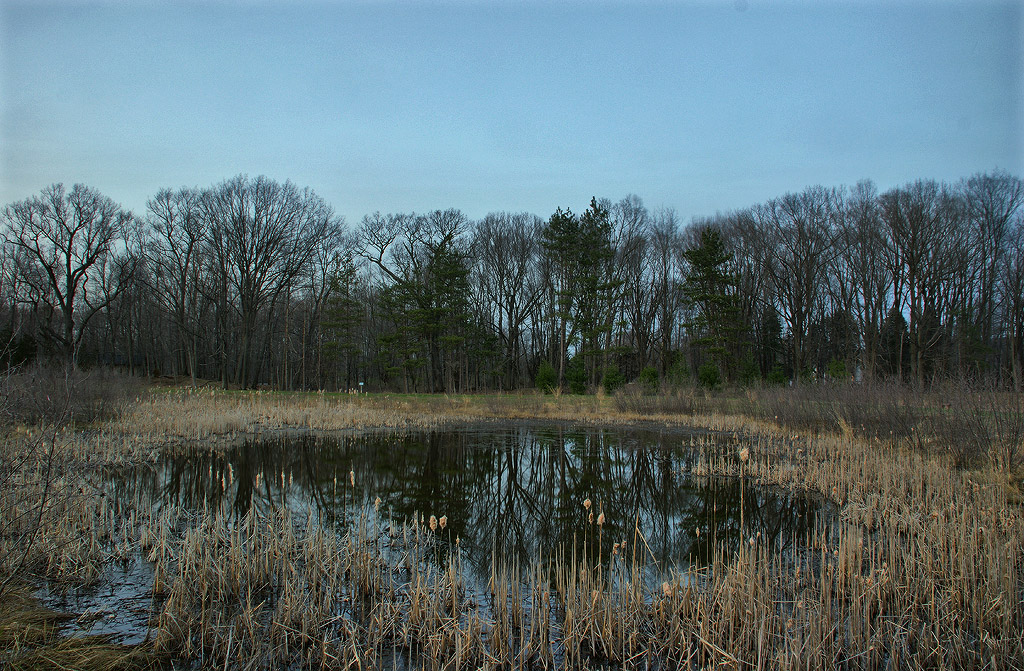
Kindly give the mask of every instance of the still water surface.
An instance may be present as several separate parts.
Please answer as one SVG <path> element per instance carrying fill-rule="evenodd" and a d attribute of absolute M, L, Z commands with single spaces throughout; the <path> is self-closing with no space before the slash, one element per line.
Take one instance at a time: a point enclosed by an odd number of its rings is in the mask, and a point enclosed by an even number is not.
<path fill-rule="evenodd" d="M 242 515 L 252 507 L 268 510 L 283 505 L 342 531 L 380 498 L 380 514 L 399 520 L 447 516 L 446 536 L 460 539 L 465 558 L 489 573 L 491 552 L 529 564 L 559 546 L 596 537 L 596 518 L 604 512 L 602 535 L 609 547 L 620 538 L 632 538 L 639 528 L 658 563 L 681 566 L 707 561 L 712 542 L 734 546 L 740 539 L 741 482 L 736 478 L 699 478 L 688 474 L 696 455 L 689 434 L 663 431 L 521 426 L 501 429 L 444 430 L 410 434 L 319 435 L 306 433 L 250 441 L 221 452 L 189 450 L 170 453 L 155 467 L 115 476 L 125 486 L 146 488 L 155 501 L 193 508 L 229 508 Z M 747 482 L 743 494 L 744 537 L 759 534 L 762 541 L 786 548 L 804 538 L 822 511 L 822 503 L 800 494 L 753 486 Z M 593 503 L 589 512 L 583 505 L 587 498 Z"/>
<path fill-rule="evenodd" d="M 466 578 L 486 583 L 493 555 L 524 568 L 562 548 L 583 547 L 607 556 L 617 541 L 643 539 L 658 569 L 684 568 L 708 562 L 714 543 L 729 550 L 750 537 L 784 552 L 801 545 L 815 525 L 835 515 L 830 506 L 805 495 L 741 483 L 738 479 L 697 477 L 689 473 L 697 456 L 693 435 L 678 431 L 570 428 L 562 426 L 522 425 L 409 433 L 312 434 L 296 433 L 246 441 L 225 449 L 170 449 L 156 465 L 108 472 L 106 484 L 113 500 L 152 500 L 156 508 L 169 505 L 196 510 L 222 510 L 242 515 L 254 508 L 266 512 L 287 505 L 297 518 L 345 532 L 360 516 L 375 515 L 397 521 L 448 517 L 440 542 L 450 548 L 458 537 Z M 108 569 L 108 586 L 64 597 L 63 607 L 80 612 L 86 609 L 127 613 L 114 599 L 142 599 L 150 588 L 146 563 L 137 559 L 123 575 Z M 735 454 L 735 442 L 703 433 L 704 450 Z M 136 639 L 121 614 L 109 626 L 124 640 Z M 598 528 L 597 519 L 603 512 L 604 524 Z"/>

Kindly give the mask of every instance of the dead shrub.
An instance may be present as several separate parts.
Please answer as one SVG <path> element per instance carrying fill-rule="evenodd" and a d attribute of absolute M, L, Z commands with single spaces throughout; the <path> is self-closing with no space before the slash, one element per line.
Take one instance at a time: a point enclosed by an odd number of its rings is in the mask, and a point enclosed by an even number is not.
<path fill-rule="evenodd" d="M 641 415 L 691 415 L 704 412 L 707 407 L 707 400 L 705 395 L 694 389 L 680 388 L 658 394 L 652 394 L 645 388 L 635 383 L 631 383 L 625 386 L 614 395 L 615 408 L 620 412 Z"/>
<path fill-rule="evenodd" d="M 13 370 L 0 381 L 0 421 L 7 423 L 58 425 L 74 423 L 86 424 L 115 417 L 143 392 L 143 382 L 137 378 L 108 369 L 99 368 L 83 370 L 52 363 L 37 363 L 18 370 Z"/>
<path fill-rule="evenodd" d="M 958 467 L 976 465 L 988 460 L 1001 471 L 1012 473 L 1021 468 L 1024 455 L 1024 397 L 1017 394 L 971 389 L 964 385 L 949 385 L 942 390 L 939 401 L 921 425 L 922 443 L 930 441 L 934 449 L 947 453 Z"/>

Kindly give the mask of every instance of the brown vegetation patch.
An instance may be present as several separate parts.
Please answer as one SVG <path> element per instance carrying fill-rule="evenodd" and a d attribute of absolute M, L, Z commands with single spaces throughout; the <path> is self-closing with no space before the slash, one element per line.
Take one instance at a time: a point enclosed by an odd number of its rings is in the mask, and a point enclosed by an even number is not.
<path fill-rule="evenodd" d="M 1014 435 L 1013 404 L 996 395 L 948 407 L 912 397 L 896 409 L 852 389 L 844 396 L 781 389 L 731 397 L 707 395 L 662 398 L 525 396 L 449 397 L 347 396 L 175 391 L 150 395 L 97 434 L 53 434 L 57 489 L 68 494 L 41 517 L 33 570 L 57 579 L 88 580 L 78 568 L 113 559 L 117 552 L 142 551 L 156 566 L 155 590 L 166 598 L 158 612 L 157 649 L 208 665 L 331 668 L 387 668 L 412 654 L 415 666 L 534 668 L 615 666 L 806 668 L 1010 668 L 1024 666 L 1024 521 L 999 441 Z M 457 549 L 436 566 L 421 560 L 447 546 L 425 520 L 391 521 L 368 515 L 354 531 L 342 536 L 278 510 L 253 513 L 241 521 L 211 510 L 197 517 L 139 500 L 115 513 L 87 483 L 94 464 L 147 459 L 165 440 L 198 440 L 284 428 L 322 430 L 431 427 L 444 423 L 518 417 L 611 423 L 655 421 L 727 431 L 740 457 L 718 447 L 701 451 L 690 469 L 695 477 L 740 477 L 752 482 L 815 492 L 840 506 L 840 523 L 814 532 L 808 551 L 783 556 L 752 537 L 735 556 L 718 550 L 708 567 L 680 569 L 653 586 L 643 579 L 646 556 L 640 531 L 613 557 L 599 563 L 570 548 L 537 559 L 534 567 L 495 566 L 483 600 L 466 587 Z M 975 438 L 979 447 L 972 459 L 959 461 L 941 442 L 944 434 L 927 417 L 952 421 L 961 416 L 995 431 Z M 44 472 L 38 459 L 17 472 L 0 512 L 7 530 L 19 524 L 18 496 L 37 496 Z M 877 427 L 905 425 L 901 413 L 913 414 L 912 431 L 888 434 Z M 9 470 L 18 451 L 9 441 L 5 458 Z"/>

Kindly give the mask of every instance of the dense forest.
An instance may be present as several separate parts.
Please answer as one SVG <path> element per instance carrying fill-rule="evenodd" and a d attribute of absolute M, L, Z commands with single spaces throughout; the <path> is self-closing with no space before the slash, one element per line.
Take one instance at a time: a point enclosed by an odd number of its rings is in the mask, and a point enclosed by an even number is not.
<path fill-rule="evenodd" d="M 239 176 L 207 188 L 164 189 L 153 196 L 142 214 L 127 211 L 91 187 L 54 185 L 2 210 L 0 339 L 4 366 L 56 360 L 83 367 L 114 366 L 139 374 L 184 376 L 233 386 L 301 389 L 460 392 L 551 386 L 579 392 L 630 381 L 743 385 L 818 379 L 897 380 L 922 387 L 950 377 L 1020 390 L 1024 384 L 1024 187 L 1021 178 L 997 171 L 947 183 L 923 179 L 880 193 L 870 180 L 839 188 L 814 186 L 740 210 L 681 223 L 672 209 L 650 210 L 633 194 L 616 202 L 595 198 L 579 213 L 559 208 L 546 218 L 527 213 L 495 212 L 475 222 L 456 209 L 368 215 L 348 226 L 321 197 L 289 182 Z"/>

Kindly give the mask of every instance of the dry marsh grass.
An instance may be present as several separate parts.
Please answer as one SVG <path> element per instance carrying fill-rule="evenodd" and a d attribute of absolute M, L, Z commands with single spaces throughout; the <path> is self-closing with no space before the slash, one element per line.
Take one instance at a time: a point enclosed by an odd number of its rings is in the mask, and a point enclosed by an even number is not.
<path fill-rule="evenodd" d="M 140 552 L 155 565 L 155 648 L 136 650 L 132 663 L 156 663 L 158 651 L 209 667 L 238 668 L 674 668 L 1024 668 L 1024 525 L 1011 468 L 990 442 L 970 460 L 957 460 L 939 430 L 921 430 L 921 417 L 957 417 L 953 399 L 913 401 L 910 411 L 865 399 L 855 408 L 825 395 L 787 400 L 768 390 L 739 397 L 683 396 L 633 400 L 625 397 L 350 397 L 176 391 L 144 397 L 98 434 L 61 433 L 56 488 L 68 494 L 41 515 L 31 570 L 60 582 L 95 580 L 95 567 L 129 552 Z M 342 535 L 310 518 L 295 519 L 286 509 L 250 513 L 242 518 L 216 510 L 189 512 L 140 500 L 116 509 L 90 483 L 89 473 L 101 465 L 150 459 L 167 440 L 195 441 L 284 428 L 330 430 L 390 427 L 409 429 L 496 418 L 520 418 L 620 423 L 637 421 L 684 424 L 728 432 L 727 445 L 702 448 L 691 468 L 692 477 L 734 477 L 825 497 L 839 506 L 839 520 L 815 530 L 802 551 L 784 553 L 753 536 L 733 554 L 717 546 L 708 565 L 676 568 L 651 566 L 640 530 L 602 562 L 584 548 L 563 548 L 524 567 L 494 563 L 487 585 L 469 584 L 458 547 L 436 520 L 391 520 L 368 507 L 359 522 Z M 3 524 L 14 530 L 41 483 L 42 461 L 22 467 L 1 493 Z M 1014 436 L 1011 399 L 964 400 L 964 415 L 989 427 L 1007 418 L 1001 435 Z M 15 651 L 0 652 L 0 659 L 21 665 L 52 625 L 32 625 L 28 600 L 21 609 L 27 632 Z M 904 423 L 913 411 L 912 438 L 876 428 Z M 832 412 L 811 424 L 812 410 Z M 864 413 L 865 421 L 853 425 L 854 412 Z"/>
<path fill-rule="evenodd" d="M 957 467 L 990 465 L 1010 473 L 1017 473 L 1024 465 L 1024 395 L 1000 391 L 977 390 L 962 384 L 949 383 L 924 391 L 891 384 L 826 384 L 800 386 L 790 389 L 760 389 L 749 391 L 732 402 L 731 412 L 770 421 L 791 430 L 853 435 L 905 445 L 921 450 L 949 456 Z"/>
<path fill-rule="evenodd" d="M 129 551 L 131 527 L 136 513 L 109 499 L 100 487 L 99 469 L 152 459 L 156 454 L 153 449 L 121 436 L 98 434 L 85 435 L 69 430 L 23 429 L 9 433 L 0 444 L 0 539 L 0 576 L 33 575 L 61 584 L 78 586 L 91 584 L 97 579 L 104 563 Z M 7 581 L 0 578 L 0 597 Z"/>
<path fill-rule="evenodd" d="M 68 617 L 39 605 L 31 596 L 30 592 L 23 583 L 18 583 L 6 591 L 0 607 L 0 648 L 12 650 L 40 644 L 52 639 L 60 622 Z"/>
<path fill-rule="evenodd" d="M 1020 394 L 976 390 L 954 383 L 925 392 L 898 385 L 821 384 L 757 388 L 735 393 L 714 393 L 686 387 L 652 395 L 632 385 L 611 396 L 546 395 L 528 392 L 485 395 L 339 394 L 316 392 L 288 393 L 179 388 L 142 396 L 109 427 L 122 432 L 164 437 L 192 438 L 293 427 L 320 430 L 333 430 L 372 427 L 428 427 L 469 420 L 543 419 L 612 424 L 643 421 L 729 429 L 762 422 L 793 431 L 840 434 L 850 432 L 858 436 L 922 446 L 929 441 L 950 450 L 953 436 L 967 437 L 977 456 L 986 457 L 993 442 L 1004 452 L 1014 450 L 1024 438 L 1024 399 Z"/>
<path fill-rule="evenodd" d="M 438 395 L 289 393 L 195 390 L 184 388 L 141 397 L 129 410 L 107 426 L 113 431 L 145 440 L 196 440 L 285 429 L 333 431 L 372 428 L 418 429 L 476 421 L 515 420 L 545 420 L 600 424 L 621 424 L 641 421 L 694 426 L 725 430 L 739 430 L 750 424 L 747 419 L 708 411 L 683 415 L 674 400 L 653 412 L 625 407 L 614 397 L 525 394 L 481 395 Z"/>
<path fill-rule="evenodd" d="M 932 501 L 948 504 L 923 515 L 916 507 L 889 506 L 877 495 L 848 506 L 836 527 L 816 529 L 802 553 L 784 553 L 753 538 L 732 555 L 719 548 L 708 566 L 672 573 L 654 584 L 639 528 L 625 549 L 599 562 L 584 548 L 566 548 L 524 570 L 495 562 L 486 588 L 466 584 L 458 550 L 423 518 L 398 524 L 368 515 L 343 537 L 280 510 L 237 519 L 212 513 L 202 516 L 162 554 L 169 594 L 160 617 L 158 648 L 212 666 L 235 663 L 278 668 L 480 668 L 593 668 L 609 664 L 626 668 L 705 668 L 710 665 L 767 668 L 1011 668 L 1024 659 L 1019 576 L 1021 520 L 996 508 L 1000 502 L 993 489 L 946 479 L 924 470 L 910 489 L 879 469 L 867 469 L 866 491 L 875 483 L 890 495 L 920 496 L 933 486 Z M 790 474 L 770 466 L 767 455 L 750 459 L 750 477 L 785 483 Z M 730 472 L 736 461 L 718 457 L 700 461 L 694 469 L 713 473 Z M 841 465 L 823 462 L 816 469 L 814 487 L 831 483 Z"/>
<path fill-rule="evenodd" d="M 71 615 L 57 612 L 40 605 L 23 581 L 6 590 L 0 607 L 0 657 L 4 668 L 14 671 L 45 669 L 72 669 L 84 671 L 129 671 L 158 668 L 164 665 L 166 658 L 158 654 L 149 646 L 125 646 L 111 643 L 108 637 L 99 636 L 76 638 L 60 637 L 57 631 L 62 622 L 72 619 Z"/>

